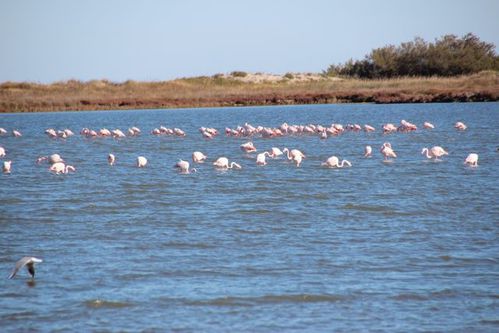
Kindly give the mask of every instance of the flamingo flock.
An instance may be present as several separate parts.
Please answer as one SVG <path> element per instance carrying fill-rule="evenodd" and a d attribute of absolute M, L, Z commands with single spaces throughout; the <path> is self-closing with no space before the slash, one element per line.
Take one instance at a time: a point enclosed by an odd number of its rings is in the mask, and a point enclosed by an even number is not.
<path fill-rule="evenodd" d="M 272 138 L 286 136 L 316 135 L 321 139 L 327 139 L 333 136 L 339 136 L 346 132 L 358 132 L 363 131 L 368 134 L 377 131 L 374 127 L 368 124 L 348 124 L 344 126 L 336 123 L 326 126 L 315 124 L 295 125 L 284 123 L 278 127 L 272 127 L 254 126 L 246 122 L 244 125 L 233 128 L 225 128 L 226 137 L 245 138 L 250 140 L 240 145 L 240 150 L 250 157 L 256 152 L 255 160 L 257 166 L 265 166 L 269 163 L 267 159 L 277 159 L 283 156 L 297 167 L 301 166 L 306 156 L 303 152 L 298 149 L 272 147 L 266 151 L 259 152 L 250 138 Z M 96 130 L 84 127 L 79 133 L 86 138 L 112 138 L 139 137 L 142 132 L 138 127 L 133 126 L 127 129 L 127 136 L 122 130 L 102 128 Z M 76 172 L 76 167 L 65 162 L 59 154 L 53 154 L 49 156 L 41 156 L 36 159 L 37 165 L 47 161 L 49 165 L 48 170 L 55 174 L 67 174 L 71 172 Z M 384 136 L 395 132 L 406 133 L 418 130 L 417 125 L 401 119 L 399 127 L 392 123 L 382 124 L 381 129 Z M 187 133 L 178 127 L 169 128 L 162 125 L 149 132 L 155 136 L 168 136 L 185 137 Z M 440 146 L 434 146 L 430 148 L 424 147 L 421 152 L 426 158 L 439 161 L 450 153 Z M 232 169 L 242 169 L 242 165 L 223 156 L 216 159 L 211 163 L 215 169 L 227 170 Z M 45 133 L 50 139 L 67 139 L 74 136 L 74 132 L 67 128 L 63 129 L 46 128 Z M 351 167 L 352 163 L 344 159 L 340 161 L 338 157 L 333 155 L 319 165 L 329 168 L 338 168 Z M 391 162 L 398 156 L 390 142 L 384 142 L 379 150 L 385 162 Z M 181 174 L 188 174 L 196 172 L 196 168 L 190 168 L 190 162 L 180 159 L 174 166 Z M 204 139 L 211 140 L 219 135 L 219 131 L 215 128 L 201 127 L 199 131 Z M 209 157 L 200 151 L 193 151 L 192 156 L 192 162 L 196 164 L 204 163 Z M 464 164 L 473 167 L 478 166 L 478 154 L 470 153 L 465 159 Z M 136 161 L 136 168 L 145 168 L 149 162 L 145 156 L 137 156 Z M 2 164 L 3 173 L 8 174 L 12 172 L 12 160 L 4 160 Z M 373 151 L 371 145 L 365 145 L 363 158 L 372 158 Z M 459 131 L 463 131 L 468 128 L 463 122 L 459 121 L 454 124 L 454 128 Z M 116 157 L 113 153 L 109 153 L 107 159 L 109 166 L 114 166 L 116 162 Z M 431 130 L 436 127 L 430 122 L 424 122 L 422 127 L 426 130 Z M 13 137 L 21 137 L 22 133 L 14 128 L 11 132 Z M 0 146 L 0 158 L 7 157 L 6 149 Z M 0 136 L 7 136 L 9 132 L 5 128 L 0 128 Z"/>

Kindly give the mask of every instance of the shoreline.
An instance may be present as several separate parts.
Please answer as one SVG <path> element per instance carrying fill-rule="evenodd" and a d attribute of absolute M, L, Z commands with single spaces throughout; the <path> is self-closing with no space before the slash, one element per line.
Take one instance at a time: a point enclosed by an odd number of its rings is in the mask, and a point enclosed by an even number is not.
<path fill-rule="evenodd" d="M 380 80 L 367 80 L 328 78 L 313 79 L 289 80 L 260 81 L 218 76 L 208 77 L 188 78 L 159 82 L 145 82 L 127 81 L 123 83 L 115 83 L 104 80 L 98 80 L 83 82 L 73 80 L 49 84 L 7 82 L 0 84 L 0 113 L 109 110 L 189 108 L 208 107 L 230 107 L 253 106 L 360 103 L 390 104 L 402 103 L 499 102 L 499 73 L 490 71 L 466 76 L 447 78 L 403 78 Z"/>

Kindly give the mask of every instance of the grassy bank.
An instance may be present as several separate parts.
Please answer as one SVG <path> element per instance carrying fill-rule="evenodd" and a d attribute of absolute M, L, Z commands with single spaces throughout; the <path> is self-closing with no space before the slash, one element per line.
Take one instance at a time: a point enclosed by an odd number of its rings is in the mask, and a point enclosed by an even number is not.
<path fill-rule="evenodd" d="M 163 108 L 190 107 L 233 106 L 361 102 L 382 103 L 398 103 L 499 101 L 499 72 L 488 71 L 473 75 L 447 78 L 405 78 L 374 80 L 323 78 L 317 75 L 287 75 L 266 80 L 266 75 L 254 75 L 256 80 L 228 75 L 217 75 L 210 77 L 185 78 L 170 81 L 152 82 L 143 82 L 129 81 L 118 83 L 101 80 L 82 82 L 73 80 L 48 84 L 8 82 L 0 84 L 0 112 L 26 112 L 49 111 Z"/>

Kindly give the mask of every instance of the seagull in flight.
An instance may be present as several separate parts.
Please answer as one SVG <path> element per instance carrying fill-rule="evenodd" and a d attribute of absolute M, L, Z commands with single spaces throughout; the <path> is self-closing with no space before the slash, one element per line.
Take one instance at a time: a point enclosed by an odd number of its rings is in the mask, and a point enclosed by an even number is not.
<path fill-rule="evenodd" d="M 34 264 L 43 262 L 44 261 L 35 257 L 24 257 L 17 261 L 17 262 L 14 269 L 8 278 L 11 279 L 17 274 L 17 272 L 25 266 L 27 267 L 28 271 L 32 278 L 34 278 L 35 274 Z"/>

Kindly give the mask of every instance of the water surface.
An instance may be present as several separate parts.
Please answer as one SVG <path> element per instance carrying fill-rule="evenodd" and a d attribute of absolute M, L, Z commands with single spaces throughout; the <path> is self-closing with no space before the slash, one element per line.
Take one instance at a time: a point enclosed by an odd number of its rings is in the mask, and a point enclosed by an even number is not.
<path fill-rule="evenodd" d="M 0 279 L 0 325 L 3 331 L 243 331 L 254 332 L 283 331 L 491 331 L 499 330 L 499 171 L 498 103 L 467 104 L 343 105 L 49 113 L 0 115 L 0 127 L 22 130 L 22 138 L 0 137 L 0 142 L 13 162 L 11 175 L 0 175 L 0 270 L 5 278 Z M 399 123 L 402 118 L 417 124 L 420 130 L 409 134 L 349 133 L 322 141 L 316 135 L 252 140 L 260 152 L 273 146 L 303 149 L 307 157 L 299 169 L 283 159 L 270 161 L 266 167 L 256 167 L 254 157 L 243 154 L 238 146 L 247 140 L 220 136 L 210 141 L 203 139 L 197 129 L 202 126 L 222 129 L 244 124 L 278 126 L 284 122 L 295 124 L 368 123 L 379 129 L 384 122 Z M 87 139 L 77 135 L 66 140 L 51 140 L 42 132 L 49 127 L 79 131 L 82 127 L 126 129 L 137 125 L 144 133 L 139 137 L 121 139 Z M 179 158 L 188 159 L 194 150 L 204 151 L 211 161 L 222 155 L 243 165 L 243 170 L 215 171 L 209 162 L 197 167 L 196 174 L 178 175 L 172 167 Z M 76 174 L 54 175 L 34 163 L 38 156 L 58 153 L 77 168 Z M 36 282 L 31 283 L 25 269 L 13 280 L 6 279 L 17 260 L 27 254 L 45 259 L 37 268 Z M 161 125 L 182 128 L 188 133 L 186 138 L 150 136 L 150 130 Z M 450 152 L 440 163 L 426 160 L 420 153 L 422 148 L 440 145 Z M 354 166 L 339 170 L 321 168 L 319 164 L 332 154 L 349 160 Z M 378 149 L 384 141 L 390 141 L 399 157 L 392 163 L 384 163 Z M 479 168 L 464 167 L 463 160 L 471 151 L 480 154 Z M 135 169 L 135 158 L 141 154 L 150 160 L 146 169 Z M 374 157 L 363 159 L 363 149 L 366 144 L 373 145 Z M 467 123 L 468 130 L 460 133 L 452 127 L 457 120 Z M 113 152 L 118 161 L 114 167 L 107 166 L 107 155 Z M 424 121 L 431 121 L 437 127 L 430 131 L 421 129 Z"/>

